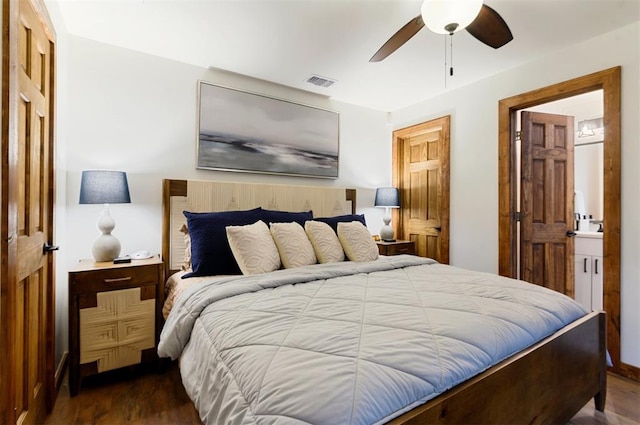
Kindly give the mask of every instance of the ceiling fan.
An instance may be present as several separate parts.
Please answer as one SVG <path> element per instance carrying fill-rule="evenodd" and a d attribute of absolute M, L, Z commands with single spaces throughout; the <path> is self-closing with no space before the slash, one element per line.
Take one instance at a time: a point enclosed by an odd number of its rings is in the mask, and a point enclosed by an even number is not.
<path fill-rule="evenodd" d="M 513 36 L 508 26 L 502 17 L 492 8 L 484 4 L 482 0 L 425 0 L 421 8 L 421 14 L 410 21 L 393 35 L 372 57 L 368 62 L 378 62 L 384 59 L 404 44 L 426 25 L 428 29 L 436 33 L 453 35 L 454 33 L 464 29 L 481 42 L 496 49 L 501 47 L 512 40 Z"/>

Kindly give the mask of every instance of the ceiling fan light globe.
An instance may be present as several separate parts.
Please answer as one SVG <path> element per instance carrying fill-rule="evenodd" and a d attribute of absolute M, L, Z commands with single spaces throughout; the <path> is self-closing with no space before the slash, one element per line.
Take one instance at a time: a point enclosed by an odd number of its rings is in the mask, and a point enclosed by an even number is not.
<path fill-rule="evenodd" d="M 465 28 L 472 23 L 479 13 L 483 4 L 483 0 L 425 0 L 422 5 L 421 10 L 421 16 L 426 26 L 433 32 L 441 34 L 448 34 L 452 32 L 445 28 L 451 24 L 458 24 L 453 32 L 457 32 Z"/>

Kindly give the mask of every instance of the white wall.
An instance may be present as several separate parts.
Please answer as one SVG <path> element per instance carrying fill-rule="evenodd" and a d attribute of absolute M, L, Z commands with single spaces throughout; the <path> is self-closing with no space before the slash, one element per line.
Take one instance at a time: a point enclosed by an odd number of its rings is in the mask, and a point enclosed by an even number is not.
<path fill-rule="evenodd" d="M 63 353 L 68 351 L 68 288 L 66 259 L 68 255 L 68 249 L 73 240 L 68 237 L 66 207 L 67 162 L 66 157 L 68 121 L 61 112 L 64 108 L 63 102 L 67 95 L 69 83 L 67 52 L 66 43 L 67 37 L 65 32 L 60 29 L 58 22 L 57 8 L 53 8 L 50 13 L 56 29 L 56 82 L 55 109 L 56 115 L 55 124 L 55 179 L 54 238 L 55 244 L 61 247 L 59 251 L 55 251 L 56 265 L 56 285 L 55 298 L 56 308 L 55 331 L 56 336 L 55 341 L 56 366 L 58 366 Z"/>
<path fill-rule="evenodd" d="M 117 224 L 113 234 L 121 241 L 123 254 L 143 249 L 161 252 L 161 180 L 169 178 L 256 182 L 358 188 L 358 212 L 365 213 L 371 233 L 377 233 L 382 223 L 382 211 L 372 207 L 375 187 L 390 185 L 390 128 L 387 124 L 387 113 L 336 102 L 325 97 L 221 71 L 213 71 L 68 35 L 57 44 L 60 51 L 58 105 L 58 183 L 66 186 L 58 191 L 57 211 L 64 212 L 58 223 L 59 242 L 63 247 L 58 254 L 57 293 L 58 300 L 57 321 L 58 361 L 67 345 L 67 272 L 79 258 L 91 258 L 91 245 L 99 233 L 96 224 L 102 210 L 102 205 L 78 205 L 81 170 L 89 169 L 119 169 L 127 172 L 132 203 L 110 205 L 111 213 Z M 196 170 L 196 142 L 197 80 L 201 80 L 333 110 L 340 112 L 340 178 L 333 180 Z"/>
<path fill-rule="evenodd" d="M 640 46 L 640 23 L 636 23 L 534 61 L 526 65 L 502 73 L 393 113 L 392 122 L 396 129 L 445 115 L 451 114 L 451 264 L 471 269 L 497 273 L 498 266 L 498 103 L 501 99 L 619 65 L 622 66 L 622 178 L 621 291 L 621 356 L 623 362 L 640 367 L 640 221 L 638 212 L 640 208 L 640 169 L 637 165 L 640 159 L 640 123 L 638 119 L 640 108 L 639 64 Z"/>

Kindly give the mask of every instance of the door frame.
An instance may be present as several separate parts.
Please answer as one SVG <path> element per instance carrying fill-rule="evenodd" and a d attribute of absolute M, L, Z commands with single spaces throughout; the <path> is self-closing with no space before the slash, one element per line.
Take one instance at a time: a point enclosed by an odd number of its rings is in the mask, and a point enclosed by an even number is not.
<path fill-rule="evenodd" d="M 607 314 L 607 345 L 613 364 L 612 371 L 625 376 L 640 380 L 640 369 L 621 362 L 620 355 L 620 283 L 621 165 L 621 66 L 612 68 L 513 96 L 499 101 L 498 159 L 499 171 L 498 179 L 499 205 L 499 275 L 515 277 L 517 272 L 517 228 L 515 216 L 518 209 L 516 193 L 517 188 L 515 147 L 516 115 L 519 110 L 601 89 L 603 90 L 605 135 L 604 154 L 604 209 L 605 231 L 603 235 L 604 291 L 604 308 Z"/>

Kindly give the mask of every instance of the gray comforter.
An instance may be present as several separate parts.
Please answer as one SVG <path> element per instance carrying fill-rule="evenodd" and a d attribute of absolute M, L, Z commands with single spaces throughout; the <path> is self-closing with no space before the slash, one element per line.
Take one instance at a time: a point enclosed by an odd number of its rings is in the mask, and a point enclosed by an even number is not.
<path fill-rule="evenodd" d="M 158 351 L 161 357 L 179 358 L 183 383 L 205 423 L 213 424 L 366 424 L 383 423 L 413 408 L 547 336 L 586 313 L 580 305 L 562 294 L 534 285 L 490 274 L 468 271 L 412 256 L 395 256 L 368 263 L 345 262 L 290 269 L 257 276 L 214 278 L 209 282 L 189 288 L 177 301 L 163 329 Z"/>

